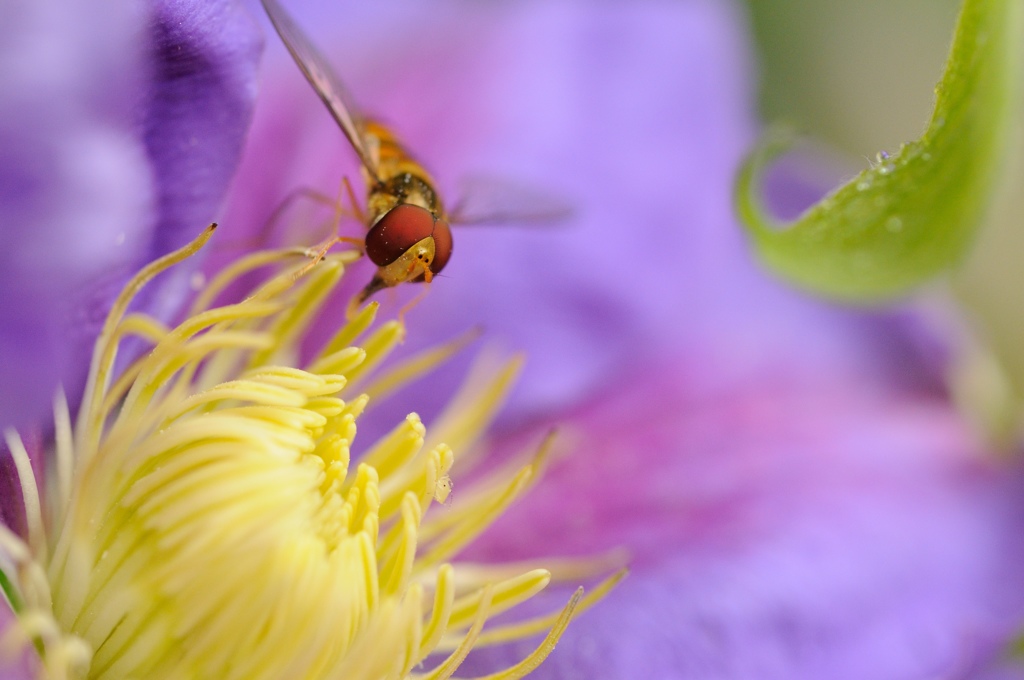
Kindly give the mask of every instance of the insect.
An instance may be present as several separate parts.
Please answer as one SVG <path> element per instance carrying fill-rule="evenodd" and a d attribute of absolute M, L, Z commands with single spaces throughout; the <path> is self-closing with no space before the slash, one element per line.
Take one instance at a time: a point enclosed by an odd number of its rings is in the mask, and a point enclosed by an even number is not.
<path fill-rule="evenodd" d="M 353 302 L 357 306 L 377 291 L 406 282 L 429 281 L 444 269 L 452 254 L 453 242 L 449 220 L 430 174 L 414 159 L 385 125 L 361 114 L 343 85 L 328 63 L 277 0 L 262 0 L 262 4 L 281 39 L 300 69 L 326 106 L 357 154 L 367 187 L 366 220 L 368 228 L 363 245 L 367 256 L 377 267 L 374 276 Z"/>

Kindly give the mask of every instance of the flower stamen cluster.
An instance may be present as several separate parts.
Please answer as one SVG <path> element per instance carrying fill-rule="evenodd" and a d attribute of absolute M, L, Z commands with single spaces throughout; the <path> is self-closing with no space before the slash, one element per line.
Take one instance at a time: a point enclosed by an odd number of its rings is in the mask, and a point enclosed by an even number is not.
<path fill-rule="evenodd" d="M 377 305 L 368 305 L 308 361 L 300 362 L 298 347 L 310 323 L 357 253 L 333 253 L 312 264 L 294 249 L 260 252 L 243 257 L 206 284 L 182 323 L 171 329 L 147 315 L 127 312 L 134 296 L 152 277 L 196 252 L 214 232 L 212 227 L 193 243 L 140 271 L 116 301 L 96 345 L 90 378 L 74 427 L 63 398 L 57 399 L 53 467 L 45 494 L 38 491 L 28 452 L 15 432 L 5 433 L 21 483 L 27 529 L 25 539 L 0 526 L 4 591 L 18 619 L 4 636 L 7 647 L 32 643 L 39 652 L 41 676 L 56 678 L 448 678 L 473 648 L 548 631 L 538 648 L 521 663 L 489 678 L 520 678 L 547 657 L 572 616 L 607 591 L 618 577 L 607 580 L 585 598 L 579 589 L 560 613 L 483 631 L 485 622 L 540 592 L 553 578 L 549 570 L 467 565 L 464 578 L 452 558 L 534 483 L 544 464 L 546 446 L 512 475 L 495 472 L 441 513 L 427 511 L 448 498 L 455 445 L 468 448 L 486 427 L 518 370 L 519 360 L 508 361 L 494 377 L 453 403 L 429 438 L 418 416 L 411 414 L 381 441 L 353 460 L 356 423 L 371 399 L 427 371 L 463 344 L 459 341 L 409 360 L 376 379 L 371 374 L 405 335 L 402 324 L 388 321 L 371 332 Z M 129 337 L 143 338 L 154 346 L 115 375 L 117 353 Z M 214 304 L 225 292 L 252 275 L 263 281 L 241 302 Z"/>

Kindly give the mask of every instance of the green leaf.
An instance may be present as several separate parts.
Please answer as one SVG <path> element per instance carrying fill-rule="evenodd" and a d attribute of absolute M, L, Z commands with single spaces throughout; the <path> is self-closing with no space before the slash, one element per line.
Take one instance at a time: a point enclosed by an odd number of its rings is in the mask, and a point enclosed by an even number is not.
<path fill-rule="evenodd" d="M 964 0 L 946 70 L 936 90 L 936 106 L 922 139 L 904 145 L 892 157 L 881 153 L 877 162 L 808 210 L 791 225 L 779 225 L 767 215 L 757 193 L 764 167 L 791 145 L 791 135 L 775 132 L 748 157 L 737 178 L 737 209 L 758 254 L 769 267 L 796 284 L 818 293 L 850 301 L 867 302 L 894 297 L 952 267 L 965 256 L 998 179 L 1011 122 L 1016 111 L 1024 7 L 1024 0 Z"/>

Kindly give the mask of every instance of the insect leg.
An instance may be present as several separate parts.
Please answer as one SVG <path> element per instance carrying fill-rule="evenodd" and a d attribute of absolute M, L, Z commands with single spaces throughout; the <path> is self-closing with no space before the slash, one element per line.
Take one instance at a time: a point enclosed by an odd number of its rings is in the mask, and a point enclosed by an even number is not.
<path fill-rule="evenodd" d="M 306 254 L 314 259 L 314 264 L 320 261 L 331 247 L 339 243 L 347 243 L 353 245 L 356 249 L 363 251 L 365 247 L 365 242 L 363 238 L 340 236 L 341 223 L 346 214 L 353 216 L 365 225 L 366 220 L 365 216 L 355 199 L 348 177 L 343 176 L 337 198 L 332 201 L 328 199 L 334 211 L 332 235 L 316 246 L 307 249 Z M 342 202 L 346 194 L 351 205 L 351 209 L 346 209 Z"/>
<path fill-rule="evenodd" d="M 338 211 L 337 201 L 326 195 L 308 187 L 300 187 L 288 193 L 270 215 L 256 238 L 259 245 L 265 245 L 270 239 L 271 233 L 288 209 L 289 209 L 301 199 L 305 199 L 323 205 L 329 206 Z"/>
<path fill-rule="evenodd" d="M 360 206 L 358 201 L 355 195 L 350 182 L 346 176 L 343 176 L 342 180 L 345 193 L 346 193 L 350 203 L 352 213 L 363 225 L 368 225 L 369 219 Z"/>

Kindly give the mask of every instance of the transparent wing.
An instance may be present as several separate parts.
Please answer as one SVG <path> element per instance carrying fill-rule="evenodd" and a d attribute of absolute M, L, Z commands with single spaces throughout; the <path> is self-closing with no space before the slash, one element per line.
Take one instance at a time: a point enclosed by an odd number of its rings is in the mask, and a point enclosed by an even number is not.
<path fill-rule="evenodd" d="M 466 178 L 460 184 L 459 200 L 450 213 L 451 223 L 458 225 L 498 225 L 551 226 L 568 221 L 575 212 L 572 205 L 563 197 L 541 188 L 500 177 L 480 175 Z"/>
<path fill-rule="evenodd" d="M 328 63 L 283 7 L 275 0 L 262 0 L 262 4 L 277 32 L 304 75 L 326 105 L 358 155 L 361 162 L 375 179 L 379 179 L 377 168 L 369 151 L 369 146 L 363 134 L 361 120 L 351 97 Z"/>

